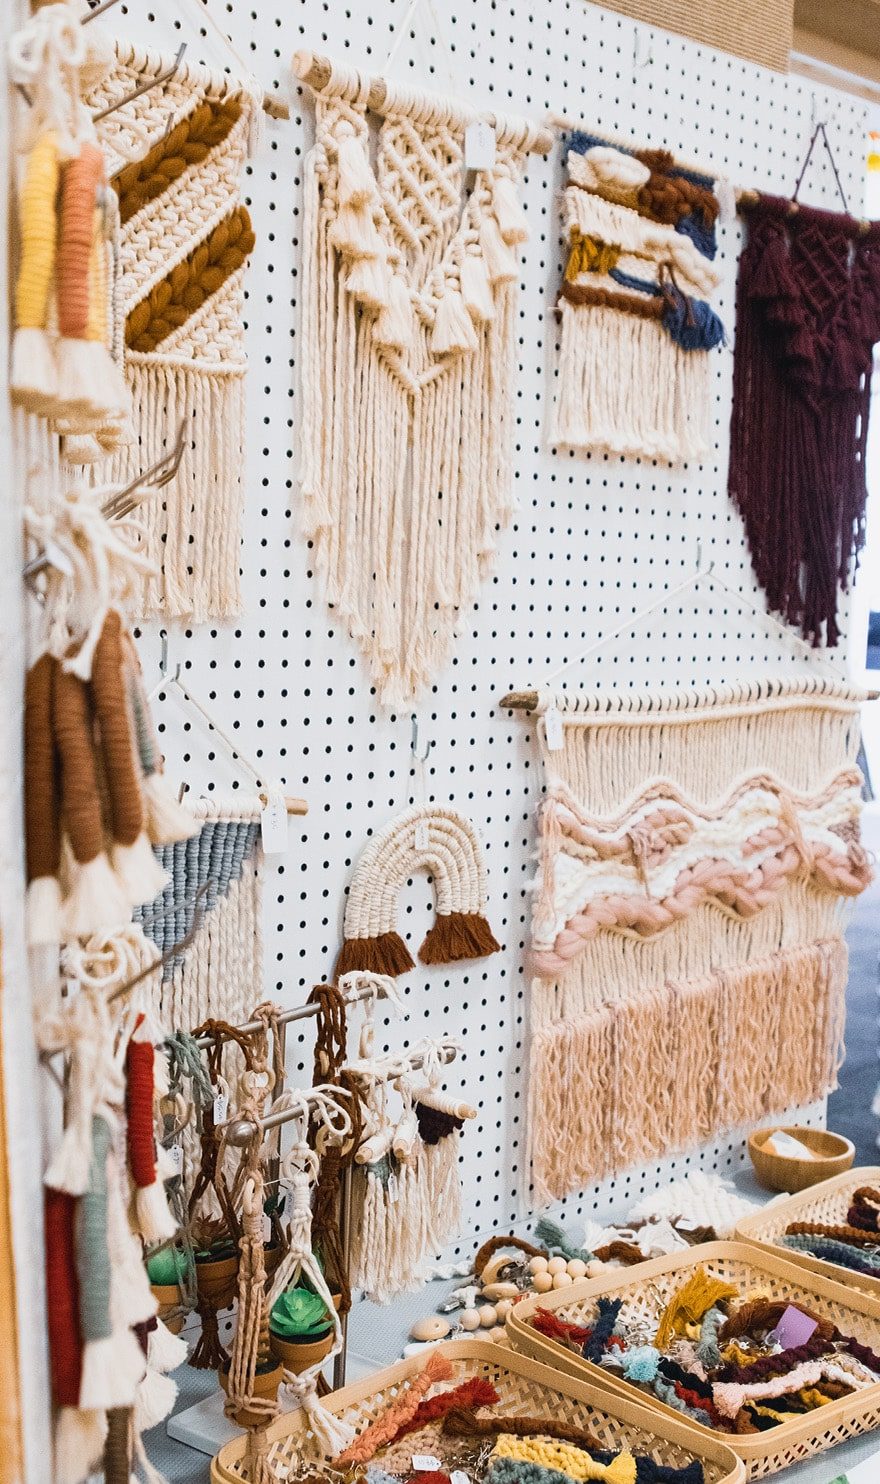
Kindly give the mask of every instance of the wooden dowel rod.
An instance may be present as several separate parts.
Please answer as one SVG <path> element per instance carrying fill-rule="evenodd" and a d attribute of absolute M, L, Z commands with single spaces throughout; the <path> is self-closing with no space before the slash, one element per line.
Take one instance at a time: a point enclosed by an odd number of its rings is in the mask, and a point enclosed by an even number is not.
<path fill-rule="evenodd" d="M 271 93 L 266 93 L 263 98 L 262 105 L 264 112 L 273 119 L 288 120 L 291 116 L 289 104 L 277 94 Z"/>
<path fill-rule="evenodd" d="M 510 692 L 498 702 L 499 709 L 521 710 L 532 712 L 537 709 L 539 695 L 537 691 Z M 864 702 L 880 700 L 880 691 L 875 689 L 865 692 Z"/>
<path fill-rule="evenodd" d="M 302 48 L 295 53 L 293 59 L 293 70 L 298 79 L 317 93 L 327 89 L 333 77 L 334 65 L 330 58 Z M 369 77 L 366 105 L 372 112 L 382 113 L 388 97 L 388 83 L 380 76 Z M 456 101 L 450 101 L 449 121 L 466 123 L 481 116 L 494 126 L 498 116 L 491 112 L 483 113 Z M 549 152 L 554 142 L 553 130 L 535 124 L 534 138 L 530 148 L 532 152 L 544 154 Z"/>
<path fill-rule="evenodd" d="M 308 806 L 307 801 L 301 798 L 286 796 L 285 801 L 286 811 L 289 816 L 305 816 L 308 812 Z"/>

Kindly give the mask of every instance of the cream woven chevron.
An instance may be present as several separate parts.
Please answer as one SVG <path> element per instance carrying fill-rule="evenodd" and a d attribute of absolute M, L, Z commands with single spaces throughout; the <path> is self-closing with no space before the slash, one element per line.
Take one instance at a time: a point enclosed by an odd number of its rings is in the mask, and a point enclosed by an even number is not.
<path fill-rule="evenodd" d="M 327 599 L 358 643 L 382 703 L 401 706 L 425 690 L 451 656 L 454 638 L 494 563 L 497 538 L 511 516 L 512 392 L 515 367 L 515 315 L 519 276 L 516 247 L 527 238 L 527 224 L 516 194 L 527 154 L 538 146 L 542 130 L 521 119 L 495 118 L 495 161 L 466 188 L 465 129 L 473 115 L 451 101 L 388 81 L 375 142 L 367 113 L 368 82 L 334 63 L 329 81 L 315 93 L 316 137 L 306 165 L 302 374 L 301 474 L 305 532 L 312 542 Z"/>
<path fill-rule="evenodd" d="M 173 446 L 182 422 L 187 434 L 181 469 L 159 498 L 143 503 L 137 514 L 148 530 L 147 553 L 159 573 L 145 583 L 143 612 L 203 621 L 240 612 L 239 570 L 243 500 L 245 350 L 242 315 L 244 266 L 255 242 L 248 213 L 239 200 L 239 184 L 259 106 L 245 84 L 184 61 L 170 80 L 107 116 L 98 126 L 110 178 L 119 200 L 121 235 L 118 293 L 124 325 L 126 375 L 133 397 L 133 438 L 110 462 L 100 465 L 96 478 L 127 481 Z M 169 57 L 119 43 L 115 69 L 87 101 L 95 110 L 169 69 Z"/>
<path fill-rule="evenodd" d="M 372 837 L 358 860 L 346 903 L 343 944 L 336 966 L 336 977 L 359 970 L 396 976 L 414 967 L 414 961 L 396 928 L 397 897 L 407 880 L 421 870 L 432 874 L 436 893 L 436 920 L 418 951 L 422 963 L 442 963 L 485 956 L 499 950 L 486 917 L 487 905 L 486 874 L 481 844 L 471 821 L 450 807 L 416 804 L 394 818 L 384 829 Z"/>
<path fill-rule="evenodd" d="M 549 793 L 540 811 L 531 944 L 530 1143 L 534 1183 L 541 1199 L 557 1198 L 615 1170 L 705 1141 L 721 1131 L 823 1096 L 834 1083 L 842 1045 L 847 957 L 841 931 L 843 902 L 866 887 L 872 873 L 859 837 L 861 776 L 855 768 L 861 694 L 840 682 L 810 676 L 693 692 L 540 695 L 539 710 L 560 712 L 563 745 L 549 750 L 546 719 L 539 725 Z"/>

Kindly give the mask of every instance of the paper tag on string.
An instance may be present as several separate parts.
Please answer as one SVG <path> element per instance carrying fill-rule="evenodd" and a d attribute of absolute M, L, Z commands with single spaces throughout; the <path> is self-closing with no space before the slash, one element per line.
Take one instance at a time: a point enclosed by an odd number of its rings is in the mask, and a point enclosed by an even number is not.
<path fill-rule="evenodd" d="M 485 120 L 475 120 L 466 126 L 464 146 L 464 161 L 466 170 L 490 170 L 495 166 L 496 150 L 496 137 L 493 129 Z"/>
<path fill-rule="evenodd" d="M 429 832 L 427 823 L 423 818 L 417 821 L 415 828 L 415 849 L 420 852 L 428 849 L 429 845 Z"/>
<path fill-rule="evenodd" d="M 450 1484 L 472 1484 L 468 1474 L 461 1470 L 454 1470 L 450 1476 Z"/>
<path fill-rule="evenodd" d="M 413 1469 L 419 1472 L 442 1471 L 442 1461 L 433 1455 L 423 1454 L 412 1455 L 412 1465 Z"/>
<path fill-rule="evenodd" d="M 551 706 L 544 714 L 545 737 L 548 750 L 553 751 L 560 750 L 563 746 L 563 726 L 561 714 L 556 708 Z"/>
<path fill-rule="evenodd" d="M 800 1347 L 806 1344 L 818 1327 L 817 1322 L 806 1315 L 795 1306 L 789 1304 L 771 1335 L 786 1350 Z"/>
<path fill-rule="evenodd" d="M 388 1179 L 386 1188 L 388 1199 L 391 1204 L 396 1204 L 399 1197 L 399 1191 L 398 1178 L 395 1173 L 391 1173 Z"/>
<path fill-rule="evenodd" d="M 229 1097 L 227 1092 L 218 1092 L 214 1098 L 213 1111 L 213 1120 L 216 1126 L 225 1122 L 229 1104 Z"/>
<path fill-rule="evenodd" d="M 175 1143 L 168 1147 L 167 1152 L 170 1162 L 176 1172 L 181 1173 L 183 1165 L 183 1151 L 182 1147 L 179 1143 Z"/>
<path fill-rule="evenodd" d="M 266 855 L 280 855 L 286 853 L 288 846 L 288 820 L 286 804 L 283 793 L 274 789 L 270 789 L 267 796 L 267 801 L 261 812 L 261 831 L 263 850 Z"/>

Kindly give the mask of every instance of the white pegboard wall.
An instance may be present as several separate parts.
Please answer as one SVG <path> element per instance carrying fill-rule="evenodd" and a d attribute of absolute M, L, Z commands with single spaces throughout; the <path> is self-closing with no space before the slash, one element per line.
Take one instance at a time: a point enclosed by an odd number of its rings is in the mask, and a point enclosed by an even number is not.
<path fill-rule="evenodd" d="M 389 1045 L 443 1031 L 462 1037 L 466 1052 L 449 1079 L 480 1105 L 480 1119 L 464 1134 L 462 1167 L 469 1232 L 508 1229 L 529 1210 L 524 1128 L 527 1007 L 523 966 L 534 811 L 542 780 L 530 724 L 496 710 L 499 695 L 534 682 L 681 582 L 702 558 L 758 603 L 741 526 L 725 495 L 733 349 L 715 352 L 715 454 L 704 466 L 673 470 L 650 461 L 554 452 L 544 439 L 555 358 L 555 302 L 562 264 L 558 209 L 563 153 L 558 144 L 547 158 L 530 158 L 523 197 L 532 233 L 523 255 L 514 464 L 519 514 L 499 540 L 497 564 L 451 665 L 419 712 L 421 738 L 433 744 L 425 773 L 428 795 L 470 813 L 484 837 L 489 874 L 490 920 L 505 952 L 470 966 L 413 972 L 403 986 L 409 1020 L 386 1031 Z M 246 281 L 249 357 L 246 533 L 242 556 L 245 615 L 238 623 L 172 631 L 170 661 L 262 772 L 309 798 L 309 819 L 291 823 L 289 856 L 266 873 L 266 991 L 287 1006 L 302 1002 L 312 984 L 330 974 L 339 945 L 345 888 L 366 837 L 411 799 L 410 717 L 382 714 L 371 696 L 354 646 L 327 609 L 297 523 L 297 368 L 303 156 L 311 140 L 310 102 L 294 89 L 292 120 L 272 124 L 243 184 L 258 240 Z M 584 0 L 451 0 L 441 7 L 424 0 L 398 42 L 392 72 L 486 105 L 542 118 L 551 111 L 726 173 L 733 182 L 785 193 L 793 187 L 818 111 L 825 120 L 854 210 L 861 202 L 865 114 L 852 102 L 604 11 Z M 784 646 L 773 628 L 707 587 L 681 598 L 567 678 L 604 686 L 697 685 L 812 662 Z M 302 45 L 381 72 L 409 0 L 377 0 L 369 7 L 329 0 L 207 0 L 211 15 L 266 88 L 287 91 L 291 53 Z M 200 0 L 128 0 L 110 14 L 123 34 L 172 53 L 183 39 L 192 58 L 240 70 L 200 16 Z M 156 704 L 170 774 L 201 790 L 247 786 L 200 723 L 169 698 Z M 563 1218 L 625 1205 L 689 1162 L 726 1171 L 744 1157 L 739 1134 L 695 1154 L 630 1173 L 559 1208 Z M 720 232 L 718 307 L 732 341 L 738 226 Z M 415 948 L 432 914 L 431 888 L 420 879 L 402 894 L 401 919 Z M 819 204 L 835 203 L 828 161 L 817 153 L 802 195 Z M 153 630 L 140 643 L 148 684 L 158 677 L 159 641 Z M 309 1031 L 291 1049 L 293 1074 L 311 1067 Z"/>

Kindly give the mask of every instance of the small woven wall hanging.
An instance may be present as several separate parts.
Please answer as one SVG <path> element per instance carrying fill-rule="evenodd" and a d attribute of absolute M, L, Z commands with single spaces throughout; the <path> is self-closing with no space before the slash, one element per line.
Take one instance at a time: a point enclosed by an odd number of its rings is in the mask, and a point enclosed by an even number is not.
<path fill-rule="evenodd" d="M 396 976 L 414 968 L 414 960 L 396 928 L 397 897 L 408 879 L 421 870 L 433 875 L 436 893 L 436 919 L 417 953 L 422 963 L 444 963 L 486 956 L 500 949 L 487 920 L 486 874 L 481 845 L 472 822 L 452 808 L 417 804 L 397 816 L 370 840 L 357 863 L 346 903 L 343 945 L 336 963 L 336 977 L 359 970 Z"/>
<path fill-rule="evenodd" d="M 100 478 L 126 481 L 174 445 L 181 422 L 186 426 L 186 444 L 180 469 L 159 500 L 146 502 L 139 513 L 148 530 L 147 552 L 160 574 L 145 584 L 142 612 L 203 621 L 240 612 L 239 563 L 243 499 L 244 409 L 246 361 L 242 315 L 244 267 L 255 242 L 248 211 L 239 199 L 239 183 L 258 106 L 243 82 L 183 62 L 169 81 L 112 113 L 98 126 L 112 186 L 118 198 L 121 229 L 119 294 L 124 325 L 126 378 L 131 389 L 137 441 L 100 468 Z M 89 95 L 89 106 L 98 110 L 170 67 L 168 57 L 120 44 L 112 75 Z"/>
<path fill-rule="evenodd" d="M 478 117 L 457 102 L 378 79 L 372 82 L 337 64 L 314 81 L 317 139 L 306 164 L 301 468 L 305 533 L 312 542 L 326 597 L 360 647 L 381 700 L 390 706 L 408 703 L 427 687 L 451 656 L 454 638 L 494 563 L 497 536 L 511 516 L 512 391 L 515 366 L 515 315 L 519 277 L 517 249 L 529 234 L 517 192 L 528 152 L 549 145 L 549 134 L 522 119 L 493 118 L 490 157 L 466 188 L 466 128 Z M 367 107 L 381 118 L 374 144 Z M 311 82 L 314 74 L 297 61 L 298 72 Z"/>
<path fill-rule="evenodd" d="M 730 497 L 742 514 L 755 573 L 771 607 L 815 644 L 838 644 L 838 593 L 846 590 L 865 537 L 866 460 L 873 346 L 880 336 L 880 223 L 863 224 L 849 217 L 763 196 L 746 211 L 747 239 L 739 264 L 731 442 L 728 486 Z"/>
<path fill-rule="evenodd" d="M 708 301 L 720 278 L 713 264 L 718 203 L 711 180 L 678 169 L 665 151 L 647 150 L 630 153 L 576 131 L 567 146 L 568 181 L 564 193 L 564 228 L 569 254 L 559 298 L 561 330 L 556 396 L 551 427 L 552 441 L 568 446 L 659 458 L 672 463 L 702 457 L 709 448 L 710 351 L 723 340 L 725 330 Z"/>
<path fill-rule="evenodd" d="M 618 1169 L 703 1142 L 718 1132 L 821 1097 L 833 1086 L 841 1052 L 847 967 L 841 903 L 866 887 L 872 874 L 859 838 L 861 776 L 855 768 L 861 695 L 842 682 L 811 678 L 727 686 L 706 692 L 540 695 L 539 710 L 559 712 L 562 745 L 550 751 L 546 720 L 540 726 L 549 793 L 541 809 L 533 910 L 530 1081 L 530 1141 L 534 1183 L 540 1199 L 556 1198 Z"/>
<path fill-rule="evenodd" d="M 163 965 L 160 1000 L 153 1008 L 163 1030 L 189 1029 L 207 1019 L 221 1019 L 235 1025 L 246 1021 L 253 1002 L 261 997 L 263 967 L 261 801 L 254 799 L 219 799 L 213 796 L 195 801 L 191 807 L 197 833 L 190 839 L 156 849 L 156 854 L 169 879 L 164 892 L 135 916 L 163 954 L 191 932 L 198 912 L 200 917 L 192 943 Z M 197 894 L 204 885 L 208 889 L 197 903 Z"/>

